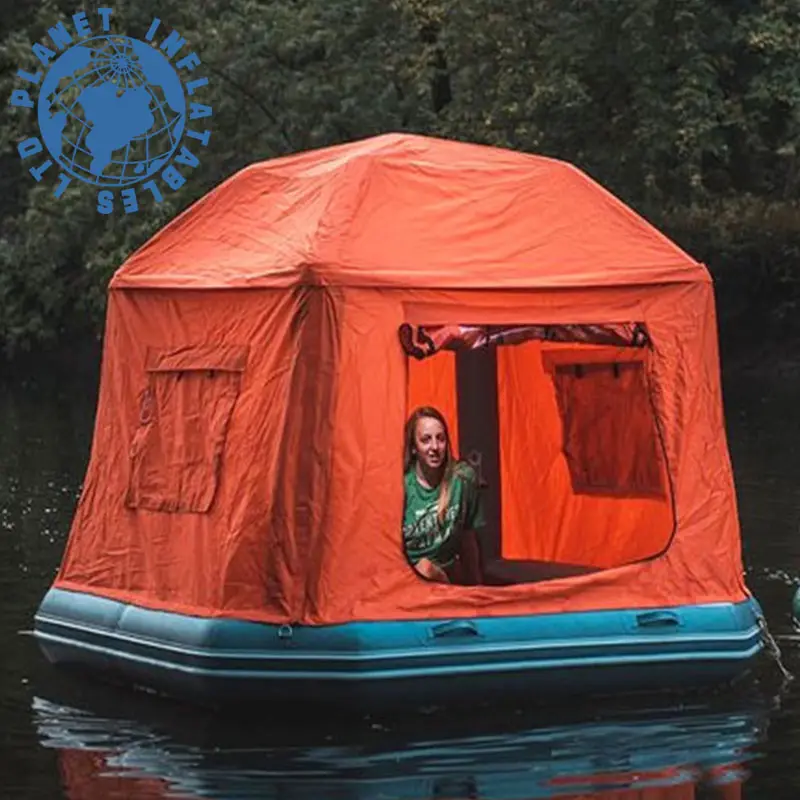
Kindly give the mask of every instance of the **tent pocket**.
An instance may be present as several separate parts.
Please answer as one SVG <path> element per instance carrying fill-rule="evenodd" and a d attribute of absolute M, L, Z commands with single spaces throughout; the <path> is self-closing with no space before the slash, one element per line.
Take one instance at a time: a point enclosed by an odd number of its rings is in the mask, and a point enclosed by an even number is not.
<path fill-rule="evenodd" d="M 203 345 L 163 350 L 148 349 L 145 367 L 147 383 L 140 400 L 140 416 L 130 448 L 130 470 L 126 502 L 128 508 L 172 512 L 204 513 L 210 509 L 217 490 L 229 423 L 240 389 L 241 377 L 247 360 L 247 347 Z"/>
<path fill-rule="evenodd" d="M 558 407 L 563 427 L 563 452 L 568 465 L 573 491 L 579 494 L 598 494 L 663 498 L 665 491 L 660 441 L 646 379 L 643 353 L 612 351 L 597 350 L 588 358 L 580 358 L 576 352 L 552 354 L 547 365 L 553 379 Z"/>

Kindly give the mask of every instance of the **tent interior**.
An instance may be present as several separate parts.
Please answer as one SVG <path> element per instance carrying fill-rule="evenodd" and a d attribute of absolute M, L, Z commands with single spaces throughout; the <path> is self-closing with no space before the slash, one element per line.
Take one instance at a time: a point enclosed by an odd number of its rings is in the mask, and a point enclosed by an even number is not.
<path fill-rule="evenodd" d="M 645 325 L 500 326 L 471 325 L 401 328 L 399 337 L 408 356 L 407 413 L 422 405 L 438 407 L 447 421 L 454 456 L 472 463 L 478 474 L 486 526 L 478 538 L 468 534 L 461 547 L 459 572 L 453 583 L 496 585 L 533 582 L 593 572 L 654 558 L 666 552 L 675 531 L 675 513 L 663 437 L 652 392 L 651 351 Z"/>

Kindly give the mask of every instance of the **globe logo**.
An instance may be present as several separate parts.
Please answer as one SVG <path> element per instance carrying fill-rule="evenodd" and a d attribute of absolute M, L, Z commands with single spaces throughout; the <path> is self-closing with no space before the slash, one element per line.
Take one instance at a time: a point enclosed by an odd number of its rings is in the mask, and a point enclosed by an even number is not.
<path fill-rule="evenodd" d="M 41 87 L 37 110 L 40 129 L 46 148 L 61 167 L 76 178 L 94 185 L 120 187 L 145 180 L 166 164 L 179 145 L 185 125 L 186 104 L 181 81 L 172 65 L 159 51 L 140 41 L 124 36 L 98 36 L 74 46 L 62 54 L 51 67 Z"/>
<path fill-rule="evenodd" d="M 48 30 L 49 43 L 35 43 L 30 49 L 40 65 L 36 73 L 20 69 L 16 74 L 27 86 L 13 90 L 9 103 L 14 108 L 35 110 L 41 137 L 31 136 L 16 145 L 23 162 L 31 160 L 29 172 L 37 182 L 57 172 L 53 196 L 60 198 L 74 179 L 97 188 L 97 212 L 108 215 L 119 205 L 128 214 L 139 211 L 140 199 L 135 187 L 148 192 L 157 204 L 163 201 L 165 191 L 178 191 L 186 182 L 186 173 L 200 165 L 195 143 L 207 146 L 211 131 L 191 128 L 193 121 L 211 118 L 212 106 L 194 101 L 195 92 L 209 83 L 206 77 L 195 78 L 192 73 L 202 63 L 195 52 L 188 52 L 173 63 L 187 43 L 175 29 L 157 42 L 161 21 L 153 19 L 142 40 L 110 31 L 112 8 L 97 8 L 102 31 L 95 33 L 84 11 L 72 15 L 73 32 L 61 21 Z M 29 86 L 38 87 L 38 98 L 34 101 Z"/>

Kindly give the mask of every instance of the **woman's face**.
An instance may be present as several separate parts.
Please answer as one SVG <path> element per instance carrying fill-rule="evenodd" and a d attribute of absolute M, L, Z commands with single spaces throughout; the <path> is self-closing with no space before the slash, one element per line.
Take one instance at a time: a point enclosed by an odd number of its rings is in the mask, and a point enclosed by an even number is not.
<path fill-rule="evenodd" d="M 443 425 L 438 420 L 428 417 L 422 417 L 417 421 L 415 431 L 415 446 L 418 459 L 422 465 L 431 470 L 435 470 L 443 466 L 447 449 L 447 436 Z"/>

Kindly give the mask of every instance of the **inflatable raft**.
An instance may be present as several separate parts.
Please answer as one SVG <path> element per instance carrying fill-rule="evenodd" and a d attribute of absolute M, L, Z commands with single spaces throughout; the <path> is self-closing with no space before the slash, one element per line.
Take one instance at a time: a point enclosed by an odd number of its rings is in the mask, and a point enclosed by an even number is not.
<path fill-rule="evenodd" d="M 36 633 L 50 661 L 91 667 L 122 683 L 155 689 L 174 696 L 214 704 L 257 697 L 288 698 L 349 705 L 454 701 L 464 696 L 488 697 L 503 694 L 555 693 L 568 694 L 678 689 L 724 682 L 737 677 L 761 648 L 758 607 L 751 601 L 737 604 L 715 604 L 647 610 L 619 610 L 506 617 L 346 623 L 328 626 L 290 626 L 178 615 L 52 588 L 36 616 Z"/>
<path fill-rule="evenodd" d="M 722 412 L 713 289 L 707 270 L 584 174 L 563 162 L 495 149 L 408 135 L 390 135 L 250 166 L 235 175 L 169 224 L 121 266 L 110 285 L 98 411 L 90 462 L 60 571 L 35 618 L 35 635 L 51 661 L 87 667 L 128 682 L 206 701 L 296 692 L 308 699 L 438 697 L 470 691 L 531 694 L 687 687 L 731 679 L 747 669 L 762 646 L 760 609 L 744 583 L 738 520 Z M 473 465 L 487 521 L 479 536 L 465 535 L 457 557 L 461 577 L 442 584 L 415 572 L 404 549 L 403 427 L 413 408 L 434 405 L 448 422 L 452 451 Z"/>

